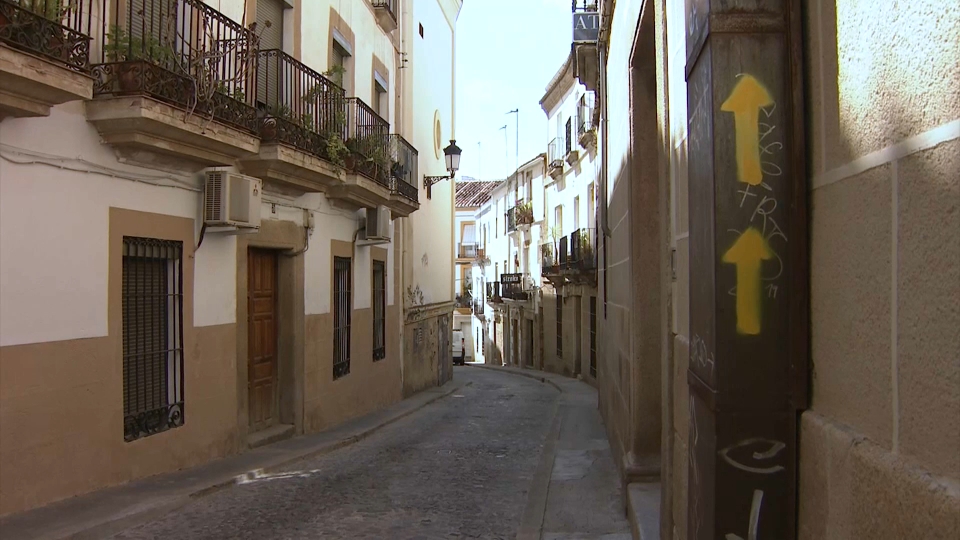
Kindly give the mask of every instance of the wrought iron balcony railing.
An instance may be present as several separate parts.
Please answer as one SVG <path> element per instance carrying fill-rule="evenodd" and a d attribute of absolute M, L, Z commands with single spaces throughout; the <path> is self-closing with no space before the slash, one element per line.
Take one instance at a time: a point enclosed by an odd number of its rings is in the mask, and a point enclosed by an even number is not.
<path fill-rule="evenodd" d="M 541 275 L 550 275 L 556 273 L 557 269 L 557 259 L 555 255 L 556 245 L 551 242 L 541 244 Z"/>
<path fill-rule="evenodd" d="M 353 97 L 347 99 L 347 135 L 346 146 L 353 154 L 353 171 L 387 187 L 390 187 L 390 173 L 391 163 L 389 123 L 375 112 L 372 108 L 359 98 Z"/>
<path fill-rule="evenodd" d="M 548 153 L 549 165 L 551 168 L 562 167 L 565 154 L 563 152 L 565 148 L 565 144 L 562 137 L 559 137 L 552 140 L 548 145 Z"/>
<path fill-rule="evenodd" d="M 574 232 L 571 237 L 569 265 L 581 269 L 595 269 L 597 266 L 597 253 L 595 248 L 596 228 L 581 228 Z"/>
<path fill-rule="evenodd" d="M 391 161 L 391 175 L 395 188 L 395 192 L 412 201 L 417 202 L 419 193 L 418 182 L 418 151 L 399 134 L 389 134 Z"/>
<path fill-rule="evenodd" d="M 520 200 L 515 206 L 509 209 L 506 216 L 507 232 L 512 232 L 522 225 L 529 225 L 534 222 L 532 202 Z"/>
<path fill-rule="evenodd" d="M 477 243 L 460 243 L 458 247 L 458 258 L 469 259 L 474 259 L 477 255 Z"/>
<path fill-rule="evenodd" d="M 577 113 L 577 131 L 578 137 L 582 137 L 588 132 L 594 129 L 593 123 L 594 95 L 591 91 L 581 96 L 578 102 Z"/>
<path fill-rule="evenodd" d="M 491 283 L 487 283 L 487 298 L 488 302 L 494 303 L 498 303 L 501 301 L 500 288 L 501 285 L 499 281 L 496 281 Z"/>
<path fill-rule="evenodd" d="M 257 69 L 258 105 L 263 111 L 260 133 L 264 141 L 285 143 L 327 160 L 334 160 L 337 147 L 342 146 L 346 128 L 346 115 L 344 90 L 322 75 L 280 50 L 273 49 L 259 51 Z"/>
<path fill-rule="evenodd" d="M 0 40 L 11 47 L 33 53 L 77 71 L 87 73 L 90 69 L 90 58 L 91 30 L 94 19 L 92 15 L 93 0 L 0 0 Z"/>
<path fill-rule="evenodd" d="M 475 299 L 473 305 L 473 312 L 475 316 L 480 316 L 484 315 L 484 306 L 485 308 L 484 302 L 478 299 Z"/>
<path fill-rule="evenodd" d="M 101 54 L 93 70 L 95 96 L 146 95 L 182 108 L 203 117 L 210 117 L 230 125 L 256 133 L 260 127 L 256 109 L 258 40 L 255 34 L 200 0 L 139 0 L 126 2 L 126 9 L 112 11 L 111 17 L 102 24 Z M 111 0 L 104 0 L 105 8 Z"/>
<path fill-rule="evenodd" d="M 526 300 L 530 297 L 528 291 L 524 290 L 523 281 L 523 274 L 519 273 L 513 273 L 509 274 L 501 274 L 500 278 L 502 290 L 501 294 L 502 298 L 517 300 Z"/>

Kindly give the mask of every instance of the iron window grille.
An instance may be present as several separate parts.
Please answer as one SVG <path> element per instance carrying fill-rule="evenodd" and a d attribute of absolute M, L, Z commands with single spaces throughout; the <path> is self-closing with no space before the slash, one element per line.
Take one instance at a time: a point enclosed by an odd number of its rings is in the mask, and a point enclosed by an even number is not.
<path fill-rule="evenodd" d="M 562 359 L 562 345 L 563 323 L 563 313 L 562 309 L 563 297 L 559 293 L 556 297 L 556 319 L 557 323 L 556 334 L 556 346 L 558 358 Z"/>
<path fill-rule="evenodd" d="M 597 375 L 596 337 L 596 330 L 597 326 L 596 315 L 596 310 L 597 298 L 592 296 L 589 298 L 590 320 L 590 375 L 595 379 Z"/>
<path fill-rule="evenodd" d="M 385 358 L 385 333 L 386 281 L 385 262 L 374 259 L 373 266 L 374 310 L 373 325 L 373 340 L 374 338 L 373 360 L 378 361 Z"/>
<path fill-rule="evenodd" d="M 124 236 L 122 267 L 122 321 L 124 440 L 128 442 L 184 425 L 183 296 L 183 242 Z"/>
<path fill-rule="evenodd" d="M 351 258 L 334 257 L 334 321 L 335 325 L 334 334 L 334 349 L 333 376 L 334 380 L 349 374 L 350 370 L 350 351 L 351 347 L 350 332 L 352 307 L 351 286 Z"/>

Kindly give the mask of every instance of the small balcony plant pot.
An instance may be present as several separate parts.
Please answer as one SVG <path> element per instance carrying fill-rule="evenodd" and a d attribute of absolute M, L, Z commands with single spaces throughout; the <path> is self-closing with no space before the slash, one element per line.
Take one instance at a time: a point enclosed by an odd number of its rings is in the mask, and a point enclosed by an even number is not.
<path fill-rule="evenodd" d="M 277 128 L 277 122 L 275 118 L 271 116 L 263 118 L 261 125 L 260 134 L 263 141 L 275 141 L 277 138 L 278 129 Z"/>

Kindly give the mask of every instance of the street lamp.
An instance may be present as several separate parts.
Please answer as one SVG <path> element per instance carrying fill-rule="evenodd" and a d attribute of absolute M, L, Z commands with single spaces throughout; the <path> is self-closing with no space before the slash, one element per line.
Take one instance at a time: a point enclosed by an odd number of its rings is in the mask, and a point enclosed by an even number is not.
<path fill-rule="evenodd" d="M 450 176 L 424 176 L 424 184 L 427 190 L 427 198 L 431 199 L 431 186 L 440 181 L 448 179 L 453 179 L 456 173 L 459 168 L 462 150 L 455 144 L 456 140 L 450 140 L 450 144 L 444 149 L 444 156 L 446 168 Z"/>

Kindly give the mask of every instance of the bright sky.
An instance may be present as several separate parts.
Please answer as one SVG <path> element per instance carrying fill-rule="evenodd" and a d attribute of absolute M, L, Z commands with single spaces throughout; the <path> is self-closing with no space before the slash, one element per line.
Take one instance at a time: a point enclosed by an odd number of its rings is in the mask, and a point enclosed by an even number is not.
<path fill-rule="evenodd" d="M 571 0 L 464 0 L 456 30 L 456 139 L 463 152 L 458 177 L 467 176 L 485 179 L 503 179 L 517 168 L 516 134 L 518 114 L 505 114 L 519 108 L 519 163 L 523 163 L 547 149 L 547 118 L 539 104 L 546 86 L 569 55 L 572 38 Z"/>

